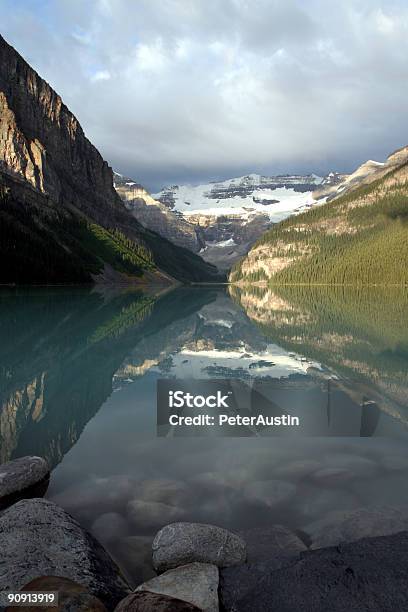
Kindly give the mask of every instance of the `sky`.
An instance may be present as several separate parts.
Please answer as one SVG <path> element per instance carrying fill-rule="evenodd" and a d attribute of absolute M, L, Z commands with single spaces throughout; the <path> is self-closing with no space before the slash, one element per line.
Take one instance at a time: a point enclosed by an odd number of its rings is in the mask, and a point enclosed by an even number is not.
<path fill-rule="evenodd" d="M 408 2 L 399 0 L 209 0 L 0 0 L 1 33 L 53 87 L 79 120 L 86 134 L 113 168 L 157 192 L 164 185 L 207 182 L 254 172 L 265 174 L 312 172 L 322 174 L 332 170 L 350 172 L 367 159 L 383 160 L 390 152 L 408 143 Z"/>

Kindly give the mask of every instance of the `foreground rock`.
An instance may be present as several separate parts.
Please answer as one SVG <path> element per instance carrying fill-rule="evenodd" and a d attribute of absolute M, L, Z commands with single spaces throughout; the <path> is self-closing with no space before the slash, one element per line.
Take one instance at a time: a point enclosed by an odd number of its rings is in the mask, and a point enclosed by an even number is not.
<path fill-rule="evenodd" d="M 311 539 L 311 548 L 315 549 L 336 545 L 342 542 L 351 542 L 366 537 L 391 535 L 408 529 L 408 508 L 399 508 L 389 507 L 360 508 L 349 511 L 335 511 L 328 514 L 325 518 L 310 524 L 304 529 Z"/>
<path fill-rule="evenodd" d="M 140 591 L 130 595 L 120 602 L 115 609 L 115 612 L 194 612 L 200 612 L 201 609 L 187 602 L 166 595 L 153 593 L 146 591 Z"/>
<path fill-rule="evenodd" d="M 246 543 L 247 551 L 247 563 L 251 563 L 273 559 L 285 559 L 307 549 L 304 543 L 300 540 L 298 536 L 282 525 L 274 525 L 267 527 L 254 528 L 239 532 L 239 534 Z"/>
<path fill-rule="evenodd" d="M 153 565 L 157 572 L 162 572 L 188 563 L 197 562 L 213 564 L 219 567 L 225 567 L 244 563 L 246 558 L 246 544 L 238 535 L 216 526 L 196 523 L 179 522 L 167 525 L 158 532 L 153 542 Z"/>
<path fill-rule="evenodd" d="M 127 595 L 130 590 L 118 568 L 103 548 L 92 536 L 82 529 L 72 517 L 56 504 L 42 499 L 21 500 L 6 511 L 0 516 L 0 592 L 9 590 L 17 591 L 29 580 L 42 576 L 60 576 L 77 582 L 87 588 L 90 593 L 101 599 L 107 607 L 111 608 Z"/>
<path fill-rule="evenodd" d="M 197 607 L 204 612 L 218 612 L 218 589 L 219 577 L 218 568 L 213 565 L 202 563 L 191 563 L 168 571 L 139 586 L 135 591 L 147 591 L 180 599 Z"/>
<path fill-rule="evenodd" d="M 25 497 L 30 497 L 43 495 L 46 491 L 48 484 L 50 469 L 47 463 L 43 458 L 34 456 L 28 456 L 19 458 L 0 465 L 0 510 Z"/>
<path fill-rule="evenodd" d="M 272 573 L 296 560 L 300 555 L 294 556 L 286 556 L 276 557 L 265 561 L 226 568 L 220 570 L 219 596 L 220 596 L 221 609 L 228 611 L 234 611 L 238 610 L 237 606 L 241 600 L 249 593 L 254 593 L 264 579 Z M 264 609 L 269 611 L 269 608 Z"/>
<path fill-rule="evenodd" d="M 299 559 L 265 575 L 252 590 L 234 604 L 233 612 L 265 612 L 266 610 L 292 612 L 343 612 L 347 611 L 382 612 L 394 612 L 398 610 L 408 610 L 408 591 L 406 587 L 408 579 L 408 533 L 404 532 L 397 535 L 366 539 L 329 548 L 302 553 Z"/>
<path fill-rule="evenodd" d="M 31 592 L 58 591 L 58 606 L 50 608 L 55 612 L 71 612 L 75 611 L 98 612 L 107 612 L 107 608 L 102 603 L 99 599 L 89 593 L 85 587 L 68 579 L 54 576 L 44 576 L 31 581 L 23 587 L 22 591 Z M 7 608 L 5 612 L 49 612 L 50 607 L 36 604 L 32 606 L 15 606 Z"/>
<path fill-rule="evenodd" d="M 219 592 L 222 605 L 225 610 L 234 610 L 236 603 L 255 588 L 264 577 L 299 558 L 300 553 L 307 550 L 306 546 L 295 534 L 285 527 L 280 525 L 271 525 L 273 526 L 255 528 L 240 532 L 240 535 L 246 540 L 248 557 L 246 564 L 222 569 L 220 571 L 220 585 Z"/>

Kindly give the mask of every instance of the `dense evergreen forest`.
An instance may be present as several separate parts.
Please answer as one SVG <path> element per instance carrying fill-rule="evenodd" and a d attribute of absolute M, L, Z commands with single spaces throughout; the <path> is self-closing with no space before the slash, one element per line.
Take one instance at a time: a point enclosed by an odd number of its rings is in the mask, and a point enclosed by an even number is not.
<path fill-rule="evenodd" d="M 40 206 L 24 206 L 14 197 L 8 188 L 0 187 L 0 239 L 1 279 L 2 283 L 19 283 L 36 284 L 44 282 L 57 283 L 89 282 L 92 274 L 97 274 L 102 271 L 105 263 L 110 264 L 117 271 L 134 276 L 141 276 L 143 272 L 154 268 L 151 254 L 144 246 L 139 245 L 128 239 L 117 229 L 110 231 L 86 220 L 64 209 L 59 209 L 43 201 Z"/>
<path fill-rule="evenodd" d="M 341 197 L 277 224 L 256 243 L 246 260 L 240 261 L 232 271 L 230 277 L 232 281 L 256 282 L 263 281 L 274 284 L 387 284 L 408 285 L 408 184 L 405 178 L 406 168 L 401 168 L 396 172 L 392 172 L 381 179 L 357 189 Z M 274 257 L 285 261 L 285 266 L 273 273 L 268 274 L 268 267 Z"/>

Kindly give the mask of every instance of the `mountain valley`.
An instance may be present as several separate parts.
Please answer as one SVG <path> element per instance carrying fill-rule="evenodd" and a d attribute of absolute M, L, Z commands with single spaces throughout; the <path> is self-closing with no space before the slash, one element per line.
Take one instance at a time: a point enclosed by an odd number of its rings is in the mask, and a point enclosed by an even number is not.
<path fill-rule="evenodd" d="M 235 262 L 246 254 L 251 247 L 272 225 L 321 203 L 345 179 L 345 175 L 331 172 L 328 176 L 306 175 L 263 176 L 256 174 L 195 186 L 175 186 L 164 188 L 152 196 L 134 180 L 115 173 L 115 187 L 128 209 L 146 227 L 155 231 L 177 244 L 200 254 L 204 260 L 215 265 L 222 271 L 228 271 Z"/>

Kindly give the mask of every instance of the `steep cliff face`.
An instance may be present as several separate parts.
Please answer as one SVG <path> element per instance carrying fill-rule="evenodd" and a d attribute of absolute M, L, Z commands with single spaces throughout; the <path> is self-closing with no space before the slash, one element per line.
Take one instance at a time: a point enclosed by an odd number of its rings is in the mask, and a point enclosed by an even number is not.
<path fill-rule="evenodd" d="M 30 282 L 30 266 L 36 267 L 34 282 L 82 282 L 102 274 L 107 265 L 123 275 L 156 278 L 169 283 L 173 278 L 184 281 L 212 280 L 216 273 L 215 269 L 196 256 L 162 239 L 156 234 L 144 228 L 127 210 L 114 188 L 112 170 L 86 137 L 77 119 L 64 104 L 59 96 L 0 35 L 0 198 L 2 202 L 0 230 L 7 244 L 0 245 L 0 256 L 9 259 L 11 272 L 0 269 L 0 282 Z M 70 270 L 59 279 L 52 272 L 52 259 L 64 262 L 61 266 Z M 42 252 L 40 266 L 35 260 L 35 249 Z"/>
<path fill-rule="evenodd" d="M 92 208 L 93 212 L 121 206 L 113 187 L 112 172 L 97 150 L 86 137 L 76 117 L 70 112 L 56 92 L 31 68 L 19 54 L 0 37 L 0 137 L 1 141 L 0 158 L 4 170 L 27 180 L 36 188 L 48 194 L 57 202 L 63 204 L 69 203 L 77 205 L 81 210 Z"/>

